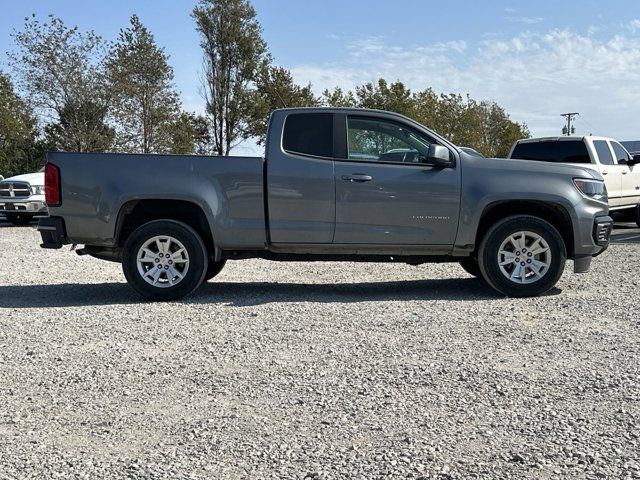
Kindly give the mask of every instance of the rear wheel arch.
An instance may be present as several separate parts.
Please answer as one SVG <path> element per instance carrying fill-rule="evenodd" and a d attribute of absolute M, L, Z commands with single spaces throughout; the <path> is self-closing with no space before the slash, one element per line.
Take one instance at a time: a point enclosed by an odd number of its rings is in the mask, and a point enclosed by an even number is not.
<path fill-rule="evenodd" d="M 123 247 L 130 236 L 138 227 L 155 220 L 174 220 L 184 223 L 195 230 L 201 238 L 210 254 L 214 253 L 215 246 L 214 237 L 210 223 L 202 207 L 194 202 L 184 200 L 164 199 L 142 199 L 127 202 L 120 207 L 116 224 L 115 243 L 117 247 Z"/>
<path fill-rule="evenodd" d="M 476 234 L 475 243 L 475 254 L 487 232 L 498 222 L 506 218 L 517 215 L 525 215 L 537 217 L 550 223 L 560 234 L 565 245 L 568 258 L 574 258 L 574 239 L 573 222 L 569 213 L 565 207 L 555 202 L 550 202 L 527 200 L 520 200 L 516 201 L 502 201 L 492 203 L 486 206 L 481 216 Z"/>

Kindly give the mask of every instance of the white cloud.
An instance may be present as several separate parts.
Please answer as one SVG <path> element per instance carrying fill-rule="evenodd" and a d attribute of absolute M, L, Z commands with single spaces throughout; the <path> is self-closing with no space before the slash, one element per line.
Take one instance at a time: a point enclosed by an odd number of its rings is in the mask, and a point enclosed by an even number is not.
<path fill-rule="evenodd" d="M 509 16 L 505 19 L 512 22 L 527 24 L 527 25 L 531 25 L 543 22 L 546 19 L 542 17 L 521 17 Z"/>
<path fill-rule="evenodd" d="M 640 97 L 636 91 L 640 80 L 640 34 L 615 35 L 607 39 L 599 39 L 570 30 L 553 30 L 546 33 L 526 32 L 509 39 L 487 37 L 473 46 L 462 41 L 403 47 L 390 44 L 380 37 L 362 39 L 347 45 L 348 59 L 340 64 L 314 64 L 298 65 L 291 69 L 297 80 L 302 83 L 312 82 L 316 91 L 337 86 L 347 89 L 383 77 L 389 80 L 401 80 L 415 90 L 430 86 L 441 92 L 469 93 L 473 98 L 493 100 L 504 106 L 514 120 L 527 122 L 534 135 L 551 135 L 559 133 L 562 123 L 559 114 L 565 111 L 578 111 L 588 123 L 578 122 L 579 133 L 609 135 L 623 139 L 640 139 L 640 127 L 637 120 Z"/>

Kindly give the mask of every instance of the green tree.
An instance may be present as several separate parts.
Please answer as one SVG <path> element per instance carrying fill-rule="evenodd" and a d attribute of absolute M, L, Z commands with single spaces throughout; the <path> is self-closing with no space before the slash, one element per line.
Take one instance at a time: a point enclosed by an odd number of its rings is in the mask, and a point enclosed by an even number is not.
<path fill-rule="evenodd" d="M 166 152 L 171 149 L 172 139 L 169 126 L 180 120 L 180 101 L 173 85 L 173 71 L 168 62 L 168 57 L 164 50 L 156 45 L 153 34 L 144 26 L 136 15 L 131 15 L 129 28 L 121 29 L 118 39 L 109 51 L 106 63 L 106 69 L 111 100 L 111 114 L 116 124 L 116 148 L 121 151 L 143 153 Z"/>
<path fill-rule="evenodd" d="M 169 124 L 164 124 L 167 131 L 163 133 L 170 139 L 168 152 L 174 154 L 196 154 L 203 155 L 208 153 L 210 145 L 209 127 L 206 118 L 201 115 L 196 115 L 192 113 L 182 112 Z"/>
<path fill-rule="evenodd" d="M 111 148 L 115 135 L 115 130 L 106 123 L 107 107 L 103 104 L 86 100 L 80 104 L 67 104 L 59 114 L 58 121 L 48 124 L 44 130 L 46 139 L 53 149 L 61 151 L 90 152 L 102 152 Z"/>
<path fill-rule="evenodd" d="M 193 12 L 197 30 L 200 34 L 203 53 L 203 93 L 206 103 L 206 111 L 210 120 L 214 153 L 221 155 L 228 155 L 230 150 L 249 134 L 249 125 L 251 121 L 254 95 L 251 89 L 259 73 L 269 62 L 266 44 L 262 37 L 262 29 L 256 18 L 256 13 L 248 0 L 200 0 Z"/>
<path fill-rule="evenodd" d="M 351 91 L 345 92 L 341 88 L 337 87 L 332 91 L 325 89 L 322 94 L 322 104 L 326 106 L 332 107 L 353 108 L 357 106 L 357 102 L 352 92 Z"/>
<path fill-rule="evenodd" d="M 94 150 L 98 144 L 102 148 L 108 147 L 108 136 L 97 142 L 93 136 L 98 132 L 108 132 L 102 123 L 91 127 L 85 123 L 95 119 L 101 122 L 101 115 L 88 115 L 88 110 L 106 111 L 109 99 L 105 87 L 103 63 L 104 46 L 101 38 L 92 32 L 82 33 L 75 27 L 68 28 L 60 18 L 50 16 L 43 24 L 34 15 L 25 19 L 23 30 L 12 35 L 16 44 L 16 50 L 9 52 L 10 63 L 17 77 L 17 86 L 24 92 L 37 112 L 46 122 L 53 122 L 65 127 L 58 129 L 58 145 L 75 145 L 79 151 Z M 88 134 L 92 138 L 84 138 Z"/>
<path fill-rule="evenodd" d="M 9 77 L 0 71 L 0 174 L 6 177 L 21 173 L 37 170 L 42 162 L 41 153 L 37 139 L 36 120 L 28 106 L 16 93 Z"/>
<path fill-rule="evenodd" d="M 248 126 L 244 134 L 245 138 L 253 137 L 258 139 L 258 144 L 263 144 L 266 138 L 267 129 L 269 117 L 272 111 L 279 108 L 310 107 L 320 106 L 321 102 L 314 94 L 310 84 L 302 87 L 295 83 L 289 70 L 281 67 L 265 66 L 256 80 L 252 113 L 249 118 Z"/>

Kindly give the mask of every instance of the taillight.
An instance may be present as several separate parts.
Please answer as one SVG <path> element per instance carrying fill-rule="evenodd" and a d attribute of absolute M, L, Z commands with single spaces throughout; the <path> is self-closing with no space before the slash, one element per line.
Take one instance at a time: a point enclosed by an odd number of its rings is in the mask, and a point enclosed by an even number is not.
<path fill-rule="evenodd" d="M 60 174 L 59 168 L 55 165 L 51 163 L 47 163 L 45 166 L 45 201 L 48 206 L 61 206 L 61 197 Z"/>

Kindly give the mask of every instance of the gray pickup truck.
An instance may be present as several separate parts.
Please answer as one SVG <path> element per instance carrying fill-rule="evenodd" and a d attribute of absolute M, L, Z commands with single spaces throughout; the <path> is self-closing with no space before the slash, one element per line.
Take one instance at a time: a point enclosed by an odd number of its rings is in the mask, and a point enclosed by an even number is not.
<path fill-rule="evenodd" d="M 44 248 L 59 248 L 65 244 L 83 244 L 77 253 L 122 263 L 127 282 L 140 294 L 152 300 L 174 300 L 193 292 L 200 284 L 219 273 L 227 260 L 258 258 L 281 261 L 341 261 L 402 262 L 413 265 L 431 262 L 459 262 L 469 274 L 482 278 L 497 291 L 510 296 L 535 296 L 555 286 L 564 269 L 566 258 L 573 259 L 575 273 L 587 272 L 592 258 L 607 249 L 612 226 L 603 179 L 596 170 L 574 166 L 470 156 L 434 132 L 401 115 L 368 109 L 279 109 L 271 115 L 265 158 L 149 155 L 49 153 L 45 173 L 45 192 L 51 216 L 39 222 Z"/>

